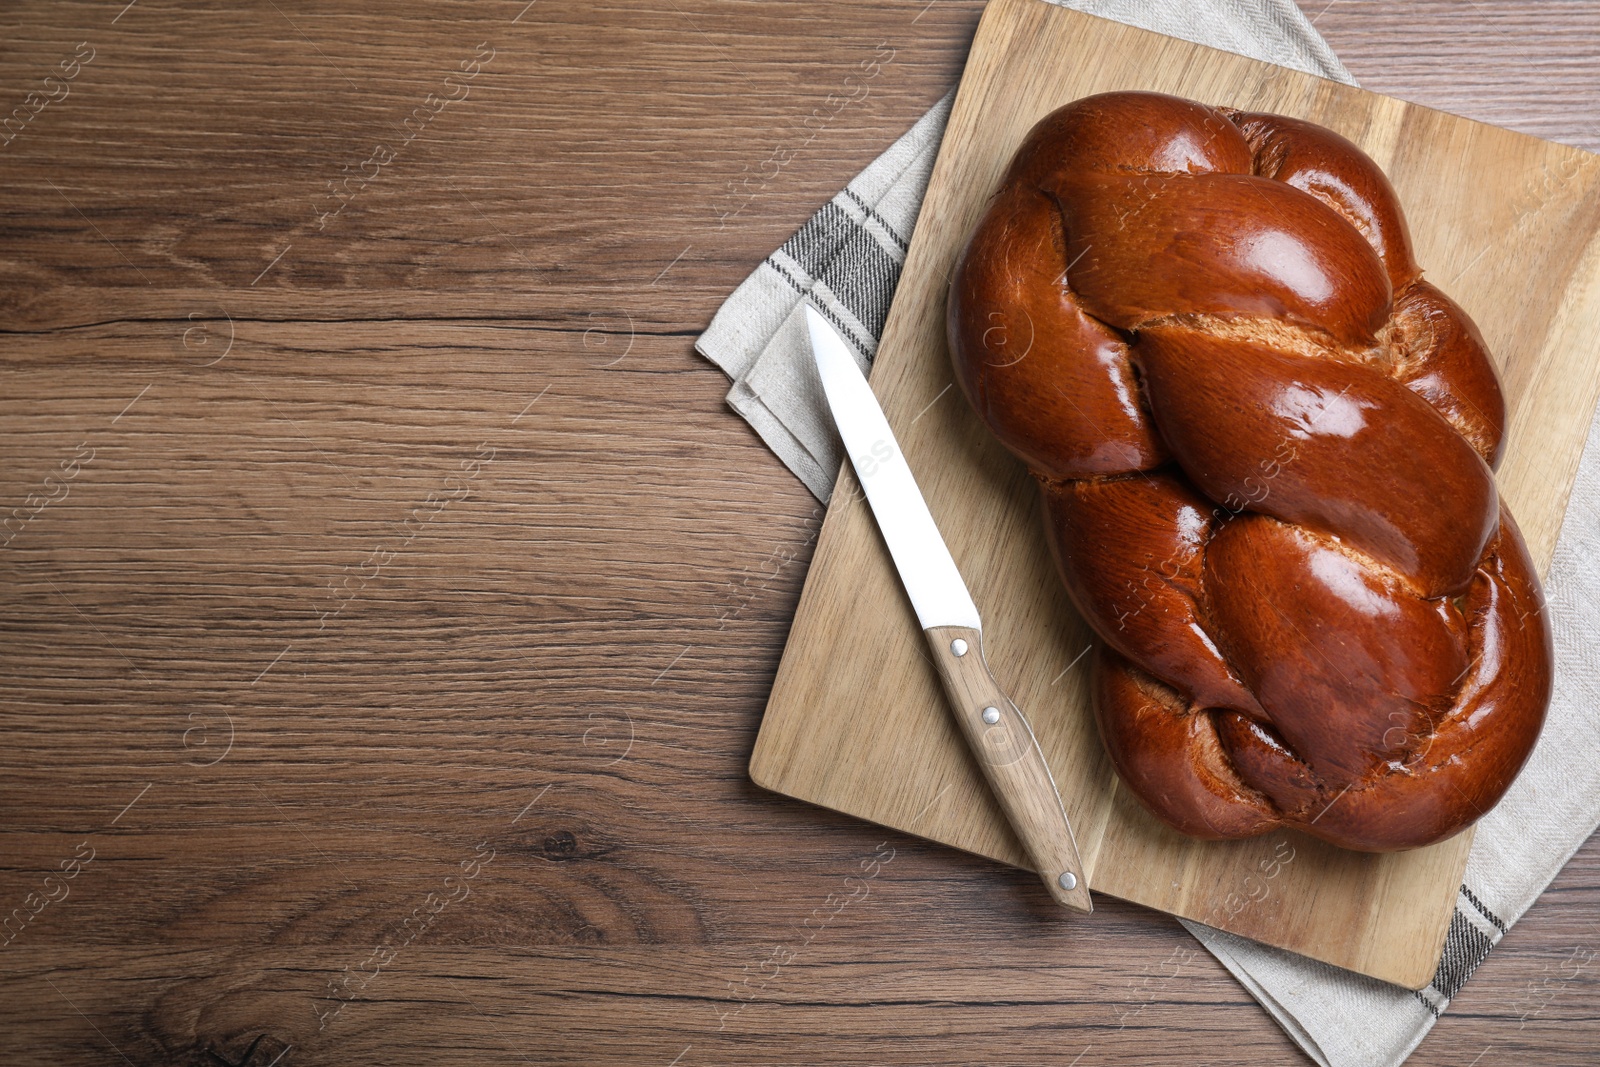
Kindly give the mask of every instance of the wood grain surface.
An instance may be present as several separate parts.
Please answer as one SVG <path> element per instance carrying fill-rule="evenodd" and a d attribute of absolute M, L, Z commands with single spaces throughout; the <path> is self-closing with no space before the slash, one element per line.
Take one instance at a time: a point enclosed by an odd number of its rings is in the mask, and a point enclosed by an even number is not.
<path fill-rule="evenodd" d="M 0 8 L 0 115 L 28 108 L 0 152 L 0 502 L 29 516 L 0 549 L 0 910 L 27 909 L 0 954 L 0 1062 L 24 1064 L 622 1064 L 817 1063 L 1290 1064 L 1307 1062 L 1246 993 L 1169 918 L 1104 900 L 1090 932 L 1041 921 L 1056 909 L 1031 876 L 762 793 L 744 770 L 818 528 L 815 502 L 722 402 L 727 380 L 690 347 L 718 304 L 755 264 L 955 82 L 981 5 L 963 0 L 770 5 L 684 0 L 654 6 L 514 0 L 449 5 L 19 1 Z M 1317 25 L 1370 87 L 1587 147 L 1600 144 L 1595 95 L 1600 16 L 1590 4 L 1347 3 L 1322 10 Z M 1600 846 L 1590 842 L 1479 971 L 1411 1062 L 1423 1066 L 1582 1063 L 1599 1040 L 1596 970 L 1570 961 L 1600 947 Z M 819 129 L 805 120 L 880 45 L 895 51 L 866 96 Z"/>
<path fill-rule="evenodd" d="M 1414 990 L 1435 976 L 1471 845 L 1470 830 L 1426 848 L 1382 855 L 1351 853 L 1289 830 L 1233 842 L 1201 842 L 1163 826 L 1115 777 L 1094 726 L 1088 690 L 1091 637 L 1062 589 L 1040 519 L 1038 486 L 964 402 L 937 403 L 952 385 L 944 322 L 951 271 L 1019 146 L 1037 121 L 1072 99 L 1113 90 L 1155 90 L 1247 111 L 1287 114 L 1333 128 L 1365 149 L 1394 182 L 1419 261 L 1478 322 L 1499 369 L 1507 406 L 1507 450 L 1496 479 L 1541 571 L 1548 565 L 1600 391 L 1600 358 L 1589 341 L 1600 328 L 1600 156 L 1033 0 L 993 0 L 977 31 L 872 371 L 872 385 L 977 605 L 997 669 L 1029 716 L 1075 829 L 1092 890 L 1194 920 Z M 920 626 L 850 470 L 835 493 L 751 760 L 752 778 L 775 791 L 1009 863 L 1038 867 L 1039 857 L 1001 810 L 945 705 L 938 676 L 916 636 Z M 1024 326 L 1015 324 L 1015 350 L 1032 347 Z"/>

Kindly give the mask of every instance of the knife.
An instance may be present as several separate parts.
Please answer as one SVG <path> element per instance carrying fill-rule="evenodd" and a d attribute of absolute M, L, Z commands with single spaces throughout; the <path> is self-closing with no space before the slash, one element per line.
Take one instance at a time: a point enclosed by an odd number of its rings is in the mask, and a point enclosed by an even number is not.
<path fill-rule="evenodd" d="M 1093 905 L 1072 829 L 1052 775 L 1027 720 L 991 674 L 983 653 L 980 615 L 927 506 L 875 396 L 842 337 L 809 302 L 804 306 L 814 359 L 833 418 L 921 626 L 952 711 L 993 792 L 1053 898 L 1061 904 L 1090 913 Z"/>

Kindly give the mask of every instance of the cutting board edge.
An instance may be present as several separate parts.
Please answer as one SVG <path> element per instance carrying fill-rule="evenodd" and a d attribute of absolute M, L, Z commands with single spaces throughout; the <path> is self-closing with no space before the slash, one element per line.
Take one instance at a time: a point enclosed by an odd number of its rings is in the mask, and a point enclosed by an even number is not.
<path fill-rule="evenodd" d="M 1161 909 L 1139 901 L 1127 899 L 1095 886 L 1091 874 L 1088 887 L 1094 894 L 1119 900 L 1131 906 L 1197 923 L 1227 934 L 1418 992 L 1431 984 L 1445 945 L 1458 891 L 1451 886 L 1446 894 L 1441 888 L 1442 905 L 1435 935 L 1426 949 L 1421 949 L 1412 960 L 1394 967 L 1371 963 L 1366 970 L 1358 969 L 1360 951 L 1312 956 L 1289 944 L 1281 943 L 1269 936 L 1251 937 L 1208 925 L 1205 914 Z M 1028 866 L 988 852 L 930 838 L 909 825 L 851 810 L 845 803 L 818 792 L 811 792 L 776 778 L 766 778 L 757 769 L 757 756 L 753 753 L 749 768 L 752 782 L 768 792 L 917 839 L 928 844 L 999 864 L 1014 870 L 1030 871 Z M 1476 831 L 1476 823 L 1459 834 L 1467 838 L 1462 856 L 1470 852 L 1470 842 Z"/>

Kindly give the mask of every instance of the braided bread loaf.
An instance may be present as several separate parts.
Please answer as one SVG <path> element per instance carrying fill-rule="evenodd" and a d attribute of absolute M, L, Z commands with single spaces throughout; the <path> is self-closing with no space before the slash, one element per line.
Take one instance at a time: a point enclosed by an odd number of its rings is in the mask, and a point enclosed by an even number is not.
<path fill-rule="evenodd" d="M 1380 169 L 1353 144 L 1327 129 L 1289 117 L 1231 112 L 1160 94 L 1123 92 L 1085 98 L 1051 113 L 1031 131 L 960 259 L 952 280 L 947 328 L 958 382 L 994 435 L 1029 467 L 1043 491 L 1049 539 L 1070 598 L 1098 636 L 1093 702 L 1104 745 L 1123 780 L 1162 821 L 1197 838 L 1239 838 L 1290 826 L 1346 848 L 1384 852 L 1437 842 L 1467 827 L 1497 802 L 1524 763 L 1541 727 L 1551 686 L 1549 629 L 1537 574 L 1490 472 L 1500 455 L 1505 403 L 1481 336 L 1464 311 L 1422 277 L 1394 191 Z"/>

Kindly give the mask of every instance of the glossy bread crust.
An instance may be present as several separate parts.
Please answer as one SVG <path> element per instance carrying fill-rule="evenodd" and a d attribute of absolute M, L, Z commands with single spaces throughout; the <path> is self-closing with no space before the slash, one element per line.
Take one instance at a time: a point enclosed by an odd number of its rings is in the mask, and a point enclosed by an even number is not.
<path fill-rule="evenodd" d="M 1100 638 L 1093 681 L 1095 713 L 1108 754 L 1123 780 L 1161 820 L 1192 836 L 1233 839 L 1291 826 L 1346 848 L 1381 852 L 1427 845 L 1458 833 L 1498 802 L 1533 748 L 1551 692 L 1551 642 L 1540 584 L 1513 518 L 1498 498 L 1492 471 L 1501 454 L 1506 407 L 1480 332 L 1459 306 L 1421 277 L 1399 203 L 1384 173 L 1351 142 L 1315 124 L 1280 116 L 1226 111 L 1161 94 L 1124 92 L 1084 98 L 1049 115 L 1031 131 L 956 266 L 947 322 L 956 378 L 979 416 L 1040 482 L 1051 545 L 1069 597 Z"/>

